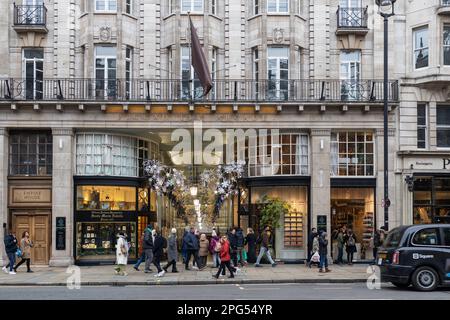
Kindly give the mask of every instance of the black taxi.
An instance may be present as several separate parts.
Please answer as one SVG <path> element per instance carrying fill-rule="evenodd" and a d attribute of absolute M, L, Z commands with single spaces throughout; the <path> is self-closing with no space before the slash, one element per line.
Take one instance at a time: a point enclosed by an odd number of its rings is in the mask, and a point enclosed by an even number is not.
<path fill-rule="evenodd" d="M 391 230 L 388 234 L 382 246 L 378 251 L 376 263 L 381 268 L 381 279 L 385 282 L 391 282 L 394 286 L 405 288 L 412 284 L 417 290 L 424 291 L 431 291 L 442 285 L 450 285 L 450 224 L 430 224 L 424 225 L 402 226 Z"/>

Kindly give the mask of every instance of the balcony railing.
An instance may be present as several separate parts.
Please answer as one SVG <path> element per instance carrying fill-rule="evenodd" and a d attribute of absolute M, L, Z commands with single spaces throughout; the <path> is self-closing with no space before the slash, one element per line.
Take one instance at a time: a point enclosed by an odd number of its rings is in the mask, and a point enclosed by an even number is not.
<path fill-rule="evenodd" d="M 338 6 L 337 15 L 337 28 L 367 28 L 368 16 L 368 8 L 344 7 Z"/>
<path fill-rule="evenodd" d="M 133 102 L 207 102 L 318 102 L 322 101 L 337 102 L 381 102 L 383 98 L 383 80 L 377 80 L 261 80 L 215 80 L 211 92 L 206 96 L 202 96 L 202 89 L 198 81 L 170 80 L 166 79 L 158 80 L 135 79 L 129 80 L 116 79 L 112 80 L 80 79 L 54 79 L 34 80 L 2 79 L 0 83 L 0 100 L 9 100 L 78 101 Z M 389 101 L 398 101 L 398 81 L 389 81 Z"/>
<path fill-rule="evenodd" d="M 14 4 L 14 26 L 45 26 L 46 24 L 47 8 L 43 5 L 18 5 Z"/>
<path fill-rule="evenodd" d="M 441 0 L 441 6 L 450 6 L 450 0 Z"/>

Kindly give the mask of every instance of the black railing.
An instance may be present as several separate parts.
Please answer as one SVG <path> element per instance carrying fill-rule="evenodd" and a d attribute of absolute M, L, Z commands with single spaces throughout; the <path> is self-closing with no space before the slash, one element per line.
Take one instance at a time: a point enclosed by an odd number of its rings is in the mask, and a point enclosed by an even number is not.
<path fill-rule="evenodd" d="M 215 80 L 211 91 L 207 96 L 203 96 L 202 88 L 198 82 L 178 80 L 156 80 L 134 79 L 128 80 L 116 79 L 112 80 L 80 79 L 54 79 L 34 80 L 2 79 L 0 83 L 0 100 L 41 100 L 50 101 L 54 100 L 81 101 L 102 101 L 169 102 L 195 101 L 202 102 L 314 102 L 322 101 L 339 102 L 343 101 L 356 102 L 381 102 L 383 98 L 383 80 L 377 80 L 262 80 Z M 398 81 L 389 81 L 389 101 L 398 101 Z"/>
<path fill-rule="evenodd" d="M 344 7 L 338 6 L 337 15 L 337 28 L 367 28 L 368 16 L 368 8 L 362 8 Z"/>
<path fill-rule="evenodd" d="M 14 4 L 14 25 L 27 26 L 27 25 L 32 26 L 45 26 L 46 24 L 47 8 L 43 5 L 18 5 Z"/>
<path fill-rule="evenodd" d="M 450 6 L 450 0 L 441 0 L 441 6 Z"/>

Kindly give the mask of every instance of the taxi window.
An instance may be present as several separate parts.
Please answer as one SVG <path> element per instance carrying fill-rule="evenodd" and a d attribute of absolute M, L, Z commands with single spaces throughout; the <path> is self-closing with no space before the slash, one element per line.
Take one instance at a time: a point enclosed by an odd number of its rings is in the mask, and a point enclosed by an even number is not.
<path fill-rule="evenodd" d="M 440 245 L 439 236 L 439 229 L 437 228 L 426 228 L 428 229 L 423 229 L 415 233 L 412 242 L 416 245 L 428 245 L 433 246 Z"/>
<path fill-rule="evenodd" d="M 450 246 L 450 228 L 443 228 L 444 240 L 444 245 L 446 246 Z"/>
<path fill-rule="evenodd" d="M 393 230 L 390 232 L 389 233 L 386 239 L 383 244 L 383 247 L 388 248 L 394 248 L 398 247 L 402 237 L 403 233 L 402 231 L 397 229 L 398 230 Z"/>

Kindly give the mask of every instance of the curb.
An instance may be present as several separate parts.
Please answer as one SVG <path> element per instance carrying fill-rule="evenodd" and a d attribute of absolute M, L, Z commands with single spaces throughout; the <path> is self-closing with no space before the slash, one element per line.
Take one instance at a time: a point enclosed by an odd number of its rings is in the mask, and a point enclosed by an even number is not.
<path fill-rule="evenodd" d="M 204 280 L 170 281 L 165 282 L 157 281 L 143 281 L 135 282 L 113 281 L 100 282 L 96 281 L 82 282 L 80 286 L 114 286 L 118 287 L 127 286 L 155 286 L 194 285 L 211 285 L 234 284 L 299 284 L 303 283 L 307 284 L 322 283 L 364 283 L 368 280 L 365 278 L 358 279 L 288 279 L 272 280 L 256 279 L 252 280 L 238 279 L 230 280 L 226 279 L 218 280 Z M 17 286 L 34 286 L 38 287 L 67 286 L 65 282 L 52 283 L 48 282 L 28 283 L 18 282 L 20 283 L 0 283 L 0 287 Z"/>

